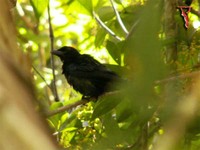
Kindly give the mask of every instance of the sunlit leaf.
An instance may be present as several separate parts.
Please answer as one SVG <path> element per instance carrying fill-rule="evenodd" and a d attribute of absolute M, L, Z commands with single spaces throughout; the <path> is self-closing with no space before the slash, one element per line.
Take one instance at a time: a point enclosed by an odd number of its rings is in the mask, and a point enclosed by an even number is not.
<path fill-rule="evenodd" d="M 107 42 L 106 47 L 108 51 L 115 61 L 120 65 L 121 63 L 121 48 L 120 50 L 119 46 L 117 46 L 114 42 L 107 40 Z"/>
<path fill-rule="evenodd" d="M 109 6 L 104 6 L 106 7 L 102 7 L 97 11 L 97 15 L 98 14 L 100 19 L 104 22 L 113 18 L 115 15 L 113 8 Z"/>
<path fill-rule="evenodd" d="M 90 14 L 92 16 L 93 9 L 93 5 L 92 0 L 77 0 Z"/>
<path fill-rule="evenodd" d="M 82 123 L 80 121 L 77 117 L 76 111 L 72 113 L 60 126 L 59 131 L 61 132 L 67 128 L 70 127 L 79 127 L 77 128 L 82 127 Z"/>
<path fill-rule="evenodd" d="M 122 100 L 118 97 L 114 96 L 105 96 L 103 99 L 99 99 L 97 104 L 95 105 L 94 110 L 92 117 L 92 119 L 94 119 L 101 116 L 101 115 L 105 114 L 109 112 L 118 105 L 121 101 Z"/>
<path fill-rule="evenodd" d="M 46 10 L 49 0 L 30 0 L 30 2 L 32 6 L 35 13 L 36 18 L 39 20 L 39 19 L 45 10 Z"/>
<path fill-rule="evenodd" d="M 59 113 L 55 115 L 48 118 L 49 121 L 53 124 L 56 129 L 58 129 L 60 124 L 60 120 L 62 116 L 64 113 Z M 64 105 L 60 102 L 56 102 L 54 103 L 50 106 L 50 110 L 55 110 L 60 107 Z"/>
<path fill-rule="evenodd" d="M 95 42 L 95 46 L 98 47 L 102 46 L 103 43 L 105 39 L 107 33 L 104 29 L 100 28 L 97 33 L 96 35 Z"/>

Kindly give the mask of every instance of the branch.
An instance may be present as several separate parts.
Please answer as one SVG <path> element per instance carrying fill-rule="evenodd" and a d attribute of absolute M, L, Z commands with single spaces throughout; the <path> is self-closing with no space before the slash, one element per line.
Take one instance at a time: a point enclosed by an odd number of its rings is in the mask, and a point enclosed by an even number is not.
<path fill-rule="evenodd" d="M 50 54 L 51 58 L 50 56 L 51 61 L 51 65 L 53 77 L 53 83 L 52 81 L 53 87 L 53 94 L 55 98 L 55 101 L 59 101 L 59 99 L 57 91 L 56 83 L 55 68 L 54 58 L 52 54 L 52 53 Z M 49 29 L 50 39 L 51 49 L 51 53 L 54 49 L 54 36 L 51 22 L 50 7 L 49 5 L 50 1 L 48 3 L 48 15 Z"/>
<path fill-rule="evenodd" d="M 100 25 L 102 27 L 112 36 L 116 39 L 120 41 L 122 41 L 122 39 L 115 34 L 110 28 L 106 26 L 96 14 L 93 10 L 93 15 L 95 19 Z"/>
<path fill-rule="evenodd" d="M 193 77 L 200 74 L 200 71 L 193 71 L 193 72 L 181 74 L 176 76 L 174 76 L 161 80 L 159 80 L 155 81 L 155 84 L 159 84 L 164 83 L 178 79 L 183 79 Z"/>
<path fill-rule="evenodd" d="M 128 35 L 129 33 L 124 24 L 123 21 L 122 21 L 120 16 L 114 4 L 113 0 L 110 0 L 110 1 L 112 5 L 112 7 L 116 15 L 118 22 L 125 33 Z"/>
<path fill-rule="evenodd" d="M 83 98 L 79 101 L 75 102 L 75 103 L 64 106 L 61 107 L 57 109 L 52 111 L 48 111 L 46 114 L 46 117 L 50 117 L 59 113 L 69 110 L 78 106 L 81 105 L 88 103 L 92 101 L 98 100 L 97 99 L 93 97 L 92 97 L 88 99 L 84 98 Z M 121 91 L 115 91 L 113 92 L 108 92 L 102 95 L 98 98 L 99 99 L 103 97 L 116 94 L 120 92 Z"/>
<path fill-rule="evenodd" d="M 82 100 L 75 102 L 75 103 L 64 106 L 61 107 L 55 110 L 47 112 L 46 115 L 46 117 L 50 117 L 57 114 L 71 109 L 80 105 L 88 103 L 90 101 L 83 100 Z"/>

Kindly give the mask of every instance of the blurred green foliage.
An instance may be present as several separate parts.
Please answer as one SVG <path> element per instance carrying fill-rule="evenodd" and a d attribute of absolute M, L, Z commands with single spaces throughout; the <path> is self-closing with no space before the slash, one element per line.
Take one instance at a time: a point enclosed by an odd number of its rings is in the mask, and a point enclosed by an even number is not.
<path fill-rule="evenodd" d="M 170 75 L 177 75 L 194 71 L 199 69 L 199 42 L 200 32 L 192 26 L 192 23 L 198 23 L 198 17 L 191 14 L 189 16 L 191 20 L 189 29 L 185 30 L 183 20 L 178 9 L 174 15 L 174 22 L 176 25 L 176 35 L 171 38 L 166 37 L 163 14 L 165 5 L 164 0 L 115 0 L 114 4 L 125 26 L 129 32 L 128 34 L 124 32 L 111 4 L 109 0 L 50 0 L 50 7 L 54 36 L 55 49 L 65 45 L 70 45 L 75 47 L 80 50 L 80 53 L 88 53 L 129 80 L 129 83 L 120 85 L 122 90 L 120 93 L 103 97 L 96 102 L 90 102 L 85 105 L 77 107 L 50 117 L 47 120 L 59 142 L 64 148 L 73 149 L 97 149 L 101 150 L 108 149 L 153 149 L 155 141 L 165 132 L 163 127 L 173 114 L 176 109 L 177 101 L 185 94 L 187 94 L 192 83 L 192 79 L 185 78 L 181 80 L 169 81 L 163 84 L 161 79 L 163 79 Z M 81 99 L 81 95 L 75 91 L 68 85 L 61 72 L 61 63 L 59 59 L 55 58 L 57 83 L 56 83 L 60 99 L 60 102 L 54 102 L 54 98 L 51 90 L 52 82 L 52 72 L 50 58 L 50 50 L 49 27 L 47 9 L 48 0 L 19 0 L 14 13 L 18 36 L 18 45 L 27 55 L 29 61 L 33 68 L 33 74 L 34 82 L 36 87 L 38 100 L 42 103 L 45 109 L 54 110 L 73 103 Z M 185 138 L 181 139 L 183 141 L 177 149 L 199 149 L 200 145 L 199 139 L 200 129 L 198 116 L 189 126 L 185 134 Z M 166 63 L 166 47 L 173 44 L 177 54 L 177 60 Z M 114 37 L 98 23 L 98 17 L 115 35 Z M 167 68 L 172 64 L 177 67 L 172 70 Z M 198 8 L 197 2 L 191 6 Z M 158 85 L 155 81 L 161 80 Z"/>

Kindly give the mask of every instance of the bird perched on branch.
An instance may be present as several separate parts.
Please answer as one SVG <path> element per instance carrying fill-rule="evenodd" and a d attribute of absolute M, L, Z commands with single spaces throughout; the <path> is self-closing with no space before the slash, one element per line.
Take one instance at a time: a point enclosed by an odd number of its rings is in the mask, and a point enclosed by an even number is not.
<path fill-rule="evenodd" d="M 63 71 L 62 72 L 65 76 L 69 84 L 73 86 L 74 89 L 82 94 L 84 98 L 93 97 L 97 98 L 101 95 L 106 92 L 112 91 L 114 90 L 113 85 L 113 83 L 122 80 L 116 73 L 110 70 L 104 65 L 99 62 L 89 55 L 85 54 L 79 54 L 79 53 L 75 48 L 67 46 L 65 46 L 57 50 L 52 51 L 52 55 L 53 54 L 59 57 L 63 63 L 62 69 Z"/>

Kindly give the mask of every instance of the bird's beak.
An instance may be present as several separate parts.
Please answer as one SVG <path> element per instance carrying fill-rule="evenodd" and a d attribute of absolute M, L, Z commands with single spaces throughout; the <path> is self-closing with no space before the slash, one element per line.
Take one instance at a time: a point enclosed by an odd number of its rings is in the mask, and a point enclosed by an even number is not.
<path fill-rule="evenodd" d="M 61 56 L 62 54 L 62 52 L 57 50 L 53 50 L 50 52 L 54 55 Z"/>

